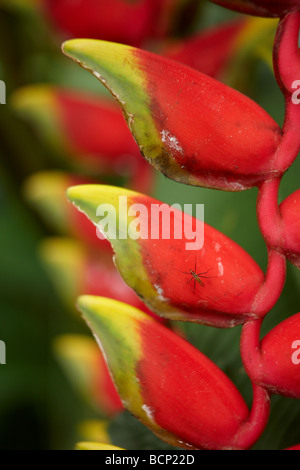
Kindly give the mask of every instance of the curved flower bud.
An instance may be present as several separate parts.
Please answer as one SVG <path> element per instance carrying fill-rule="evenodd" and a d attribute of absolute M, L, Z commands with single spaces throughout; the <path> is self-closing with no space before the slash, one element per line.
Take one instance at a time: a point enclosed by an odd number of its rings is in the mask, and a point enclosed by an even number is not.
<path fill-rule="evenodd" d="M 108 299 L 86 296 L 78 299 L 78 306 L 107 358 L 107 363 L 125 407 L 155 433 L 160 438 L 169 443 L 183 448 L 226 449 L 235 447 L 235 436 L 243 423 L 248 419 L 249 412 L 242 397 L 231 381 L 218 367 L 199 351 L 183 339 L 138 310 L 125 304 Z"/>
<path fill-rule="evenodd" d="M 112 451 L 121 450 L 126 450 L 109 444 L 104 444 L 96 442 L 81 442 L 77 444 L 75 450 L 92 450 L 96 451 L 101 450 L 114 450 Z"/>
<path fill-rule="evenodd" d="M 107 253 L 99 250 L 90 251 L 77 240 L 64 238 L 50 238 L 43 241 L 40 247 L 40 252 L 42 259 L 45 264 L 56 287 L 68 304 L 73 306 L 77 297 L 84 294 L 102 296 L 121 301 L 133 306 L 156 318 L 157 321 L 164 322 L 162 318 L 153 313 L 140 299 L 136 294 L 123 280 L 113 263 L 111 253 Z"/>
<path fill-rule="evenodd" d="M 24 186 L 24 193 L 26 198 L 38 212 L 42 219 L 46 222 L 48 226 L 53 228 L 60 233 L 66 235 L 71 235 L 98 249 L 110 249 L 109 245 L 106 240 L 101 240 L 98 238 L 95 230 L 82 214 L 71 207 L 66 200 L 65 193 L 70 184 L 80 184 L 88 181 L 85 179 L 62 172 L 56 171 L 46 171 L 33 174 L 27 179 Z"/>
<path fill-rule="evenodd" d="M 299 399 L 300 397 L 300 313 L 290 317 L 279 324 L 268 333 L 262 340 L 259 347 L 259 329 L 255 322 L 250 322 L 244 326 L 241 345 L 242 356 L 245 367 L 252 381 L 272 393 Z"/>
<path fill-rule="evenodd" d="M 253 15 L 267 17 L 279 17 L 291 11 L 298 10 L 300 7 L 300 0 L 209 0 L 214 3 L 239 12 Z"/>
<path fill-rule="evenodd" d="M 12 101 L 14 107 L 22 117 L 31 122 L 50 148 L 67 157 L 76 168 L 83 169 L 93 174 L 106 175 L 117 178 L 123 178 L 126 183 L 135 189 L 139 188 L 146 191 L 151 186 L 152 178 L 152 171 L 141 156 L 139 149 L 130 132 L 119 108 L 112 100 L 89 93 L 78 91 L 70 91 L 57 87 L 33 85 L 21 88 L 15 92 Z"/>
<path fill-rule="evenodd" d="M 261 343 L 261 350 L 264 366 L 260 382 L 265 387 L 272 392 L 286 396 L 300 399 L 300 313 L 294 315 L 282 322 L 269 332 L 263 339 Z"/>
<path fill-rule="evenodd" d="M 298 190 L 293 193 L 281 203 L 280 207 L 280 211 L 282 219 L 284 226 L 284 238 L 285 242 L 284 249 L 284 253 L 290 261 L 300 269 L 300 190 Z"/>
<path fill-rule="evenodd" d="M 77 335 L 64 335 L 56 339 L 54 345 L 54 351 L 67 376 L 74 387 L 85 399 L 89 403 L 95 408 L 95 407 L 105 416 L 114 416 L 122 411 L 123 407 L 118 394 L 113 383 L 103 357 L 99 349 L 92 339 L 88 337 Z"/>
<path fill-rule="evenodd" d="M 220 327 L 231 327 L 242 323 L 250 318 L 257 318 L 261 313 L 251 313 L 257 296 L 265 280 L 264 274 L 252 258 L 239 246 L 220 232 L 187 214 L 183 215 L 179 207 L 171 207 L 147 196 L 124 189 L 101 185 L 85 185 L 67 189 L 67 197 L 80 211 L 85 213 L 110 242 L 116 255 L 115 262 L 120 274 L 128 285 L 133 288 L 148 306 L 156 313 L 173 320 L 194 321 Z"/>
<path fill-rule="evenodd" d="M 65 53 L 94 74 L 111 92 L 121 105 L 128 124 L 146 159 L 157 169 L 170 178 L 183 183 L 236 191 L 246 189 L 258 184 L 270 176 L 279 173 L 273 163 L 275 153 L 281 138 L 281 130 L 271 117 L 252 100 L 212 78 L 176 62 L 145 51 L 118 44 L 89 40 L 71 40 L 64 44 L 63 49 Z"/>

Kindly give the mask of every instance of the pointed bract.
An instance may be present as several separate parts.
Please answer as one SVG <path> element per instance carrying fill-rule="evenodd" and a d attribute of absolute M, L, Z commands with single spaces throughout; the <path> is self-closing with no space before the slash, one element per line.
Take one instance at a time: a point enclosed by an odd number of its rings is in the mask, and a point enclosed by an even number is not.
<path fill-rule="evenodd" d="M 78 209 L 86 214 L 110 242 L 115 253 L 115 263 L 125 282 L 134 289 L 147 305 L 156 313 L 170 319 L 199 322 L 221 327 L 231 327 L 244 322 L 248 317 L 258 317 L 251 314 L 253 302 L 264 281 L 264 274 L 252 258 L 239 246 L 217 230 L 186 214 L 183 218 L 182 211 L 147 196 L 124 189 L 101 185 L 86 185 L 70 188 L 67 192 L 68 198 Z M 196 233 L 188 233 L 187 227 L 197 228 Z M 109 220 L 102 217 L 107 210 L 110 214 Z M 187 249 L 194 237 L 193 247 Z M 203 231 L 205 240 L 200 236 Z"/>
<path fill-rule="evenodd" d="M 281 130 L 272 118 L 252 100 L 212 78 L 176 62 L 142 50 L 118 44 L 92 40 L 71 40 L 64 44 L 63 51 L 85 68 L 92 72 L 111 92 L 120 104 L 128 124 L 145 158 L 157 169 L 170 178 L 183 183 L 235 191 L 239 191 L 256 185 L 270 176 L 278 173 L 272 162 L 281 137 Z"/>
<path fill-rule="evenodd" d="M 166 328 L 136 309 L 121 303 L 108 299 L 86 296 L 78 299 L 78 306 L 105 355 L 110 370 L 113 376 L 119 393 L 126 408 L 152 430 L 156 435 L 170 444 L 185 448 L 221 449 L 234 447 L 234 437 L 242 424 L 248 417 L 249 412 L 240 394 L 233 384 L 223 372 L 198 350 Z"/>
<path fill-rule="evenodd" d="M 271 392 L 289 397 L 300 399 L 300 313 L 294 315 L 282 322 L 270 331 L 263 339 L 261 343 L 261 350 L 263 362 L 263 369 L 260 374 L 260 385 L 267 388 Z"/>
<path fill-rule="evenodd" d="M 292 263 L 300 269 L 300 190 L 297 190 L 282 202 L 280 206 L 280 210 L 284 225 L 284 234 L 285 240 L 284 253 Z"/>

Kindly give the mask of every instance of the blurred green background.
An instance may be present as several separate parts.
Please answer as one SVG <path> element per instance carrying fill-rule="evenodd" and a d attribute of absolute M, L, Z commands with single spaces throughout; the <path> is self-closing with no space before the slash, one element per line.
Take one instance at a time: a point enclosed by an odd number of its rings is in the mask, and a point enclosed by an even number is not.
<path fill-rule="evenodd" d="M 0 107 L 0 340 L 5 341 L 7 348 L 7 365 L 0 365 L 0 449 L 71 449 L 80 437 L 76 428 L 81 420 L 98 418 L 73 390 L 52 354 L 52 342 L 58 333 L 89 333 L 82 320 L 73 317 L 61 301 L 46 274 L 37 253 L 37 247 L 45 236 L 54 235 L 29 207 L 21 193 L 25 178 L 39 170 L 58 168 L 57 159 L 36 134 L 32 128 L 18 117 L 10 105 L 10 96 L 19 86 L 36 83 L 51 83 L 103 93 L 103 89 L 97 80 L 63 56 L 60 51 L 60 39 L 40 15 L 31 10 L 13 8 L 9 3 L 0 1 L 0 79 L 5 81 L 7 86 L 7 105 Z M 180 185 L 156 174 L 155 197 L 168 203 L 205 203 L 205 221 L 225 233 L 247 250 L 264 270 L 266 266 L 266 249 L 257 226 L 255 206 L 257 193 L 256 189 L 241 193 L 228 193 Z M 203 326 L 187 324 L 183 326 L 191 342 L 218 364 L 233 380 L 251 407 L 251 386 L 242 366 L 239 354 L 240 327 L 230 330 L 218 330 Z M 271 417 L 267 428 L 255 449 L 282 449 L 300 442 L 300 402 L 273 396 Z M 240 84 L 242 89 L 270 113 L 280 125 L 283 121 L 284 103 L 270 67 L 262 60 L 249 67 L 247 81 Z M 168 449 L 167 445 L 161 442 L 127 412 L 112 420 L 110 431 L 113 444 L 130 449 Z M 282 297 L 263 325 L 264 332 L 288 316 L 300 310 L 300 272 L 289 264 L 286 284 Z M 195 31 L 227 19 L 234 15 L 208 2 L 204 2 L 196 22 Z M 299 187 L 300 162 L 299 158 L 285 176 L 280 194 L 281 200 Z"/>

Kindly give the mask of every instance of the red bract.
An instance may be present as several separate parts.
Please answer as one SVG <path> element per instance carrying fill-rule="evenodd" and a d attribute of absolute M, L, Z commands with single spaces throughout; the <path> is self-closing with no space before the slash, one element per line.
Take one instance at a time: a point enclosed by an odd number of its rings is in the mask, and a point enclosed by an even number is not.
<path fill-rule="evenodd" d="M 256 342 L 251 339 L 256 340 L 259 334 L 258 327 L 255 323 L 245 324 L 242 339 L 242 355 L 246 369 L 253 381 L 266 389 L 271 393 L 278 394 L 294 398 L 300 398 L 300 313 L 290 317 L 275 327 L 265 336 L 261 342 L 260 347 L 255 347 Z"/>
<path fill-rule="evenodd" d="M 136 56 L 142 70 L 146 70 L 148 75 L 147 92 L 151 99 L 150 106 L 155 123 L 167 153 L 179 165 L 182 170 L 204 181 L 204 185 L 221 186 L 225 189 L 242 189 L 266 178 L 266 173 L 275 172 L 271 163 L 281 134 L 275 122 L 260 107 L 245 96 L 202 74 L 168 61 L 136 51 Z M 162 164 L 166 164 L 165 171 L 168 174 L 167 159 L 162 156 Z M 149 155 L 145 149 L 145 156 Z"/>
<path fill-rule="evenodd" d="M 211 0 L 212 2 L 233 10 L 238 11 L 243 13 L 252 14 L 258 16 L 274 17 L 278 17 L 283 15 L 291 11 L 298 10 L 300 7 L 300 0 Z"/>
<path fill-rule="evenodd" d="M 274 393 L 278 393 L 286 396 L 300 399 L 300 312 L 282 322 L 269 333 L 261 342 L 261 349 L 264 369 L 261 373 L 261 381 L 267 389 Z"/>
<path fill-rule="evenodd" d="M 201 250 L 193 251 L 185 251 L 185 244 L 188 239 L 176 240 L 171 234 L 171 240 L 160 239 L 156 241 L 149 239 L 140 242 L 143 264 L 146 266 L 151 284 L 156 287 L 159 296 L 178 310 L 183 309 L 187 312 L 185 319 L 195 320 L 212 325 L 227 327 L 242 323 L 248 317 L 241 312 L 251 312 L 254 299 L 264 281 L 264 276 L 258 265 L 254 261 L 244 250 L 220 232 L 205 223 L 204 232 L 204 246 Z M 194 279 L 191 270 L 197 273 L 203 273 L 203 287 Z M 138 197 L 135 203 L 148 205 L 148 201 Z M 174 216 L 175 222 L 180 216 L 179 212 Z M 159 202 L 152 200 L 153 204 Z"/>
<path fill-rule="evenodd" d="M 196 219 L 178 210 L 149 197 L 124 189 L 101 185 L 85 185 L 67 189 L 67 193 L 70 200 L 79 210 L 85 213 L 98 228 L 109 240 L 116 255 L 116 265 L 126 283 L 134 289 L 153 311 L 167 318 L 175 320 L 193 321 L 220 327 L 231 327 L 244 322 L 248 319 L 261 317 L 273 306 L 282 288 L 282 272 L 285 268 L 280 255 L 271 260 L 276 266 L 278 279 L 266 278 L 257 264 L 242 248 L 220 232 Z M 116 225 L 110 222 L 107 232 L 105 218 L 99 221 L 101 207 L 109 207 L 116 216 Z M 132 236 L 127 233 L 138 224 L 141 232 Z M 204 243 L 202 248 L 202 237 L 196 239 L 195 233 L 200 235 L 204 226 Z M 166 225 L 170 228 L 169 233 L 163 235 Z M 187 233 L 187 227 L 195 232 Z M 153 210 L 158 214 L 158 218 L 153 214 Z M 268 291 L 272 283 L 272 292 Z"/>
<path fill-rule="evenodd" d="M 295 265 L 300 269 L 300 190 L 295 191 L 281 203 L 279 207 L 277 201 L 278 196 L 279 180 L 267 182 L 262 186 L 258 200 L 258 213 L 260 226 L 268 246 L 282 253 Z"/>
<path fill-rule="evenodd" d="M 78 306 L 106 355 L 108 365 L 120 395 L 126 408 L 138 418 L 163 440 L 179 447 L 213 449 L 240 448 L 236 436 L 249 417 L 249 412 L 241 395 L 226 375 L 204 355 L 184 340 L 136 309 L 109 299 L 84 296 L 78 299 Z"/>
<path fill-rule="evenodd" d="M 284 225 L 284 251 L 289 260 L 299 268 L 300 268 L 300 190 L 297 190 L 282 202 L 280 206 L 280 210 Z"/>
<path fill-rule="evenodd" d="M 148 413 L 160 427 L 175 435 L 179 436 L 182 441 L 197 447 L 209 449 L 227 448 L 233 446 L 232 438 L 248 415 L 248 411 L 241 396 L 231 381 L 207 358 L 188 343 L 163 328 L 157 328 L 153 322 L 141 322 L 139 329 L 142 348 L 142 358 L 137 365 L 137 376 L 141 385 L 143 401 L 147 404 Z"/>
<path fill-rule="evenodd" d="M 109 88 L 121 105 L 130 128 L 143 154 L 150 163 L 167 176 L 183 183 L 237 191 L 257 185 L 269 177 L 280 173 L 273 162 L 281 136 L 281 130 L 272 118 L 260 107 L 246 96 L 207 76 L 176 62 L 145 51 L 118 44 L 88 40 L 72 40 L 64 44 L 64 52 L 92 72 Z"/>

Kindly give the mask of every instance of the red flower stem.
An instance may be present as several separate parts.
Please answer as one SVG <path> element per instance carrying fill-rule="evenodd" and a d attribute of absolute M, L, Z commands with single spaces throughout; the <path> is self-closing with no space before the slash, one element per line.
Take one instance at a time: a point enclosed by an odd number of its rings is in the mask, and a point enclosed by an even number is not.
<path fill-rule="evenodd" d="M 273 307 L 278 300 L 282 292 L 285 283 L 286 275 L 286 259 L 284 255 L 272 249 L 268 249 L 268 265 L 265 280 L 260 289 L 252 305 L 251 312 L 256 314 L 261 317 L 265 316 Z"/>
<path fill-rule="evenodd" d="M 257 216 L 260 229 L 265 241 L 266 241 L 267 246 L 275 248 L 282 248 L 284 245 L 284 226 L 278 204 L 278 192 L 281 180 L 281 178 L 276 178 L 274 179 L 265 181 L 259 188 L 257 203 Z"/>
<path fill-rule="evenodd" d="M 293 92 L 292 85 L 293 80 L 300 79 L 300 77 L 295 77 L 295 73 L 299 73 L 300 61 L 300 54 L 298 44 L 298 37 L 300 25 L 300 11 L 295 11 L 297 12 L 290 13 L 282 17 L 278 25 L 274 43 L 273 56 L 273 62 L 275 75 L 278 83 L 284 94 L 290 94 Z"/>
<path fill-rule="evenodd" d="M 274 166 L 279 172 L 284 173 L 290 167 L 297 157 L 300 150 L 300 104 L 293 104 L 289 97 L 289 102 L 286 102 L 286 110 L 285 121 L 283 129 L 283 134 L 282 139 L 277 149 L 274 161 Z M 300 84 L 300 77 L 299 81 Z"/>
<path fill-rule="evenodd" d="M 300 23 L 300 11 L 286 15 L 280 20 L 274 46 L 274 67 L 276 78 L 285 98 L 285 120 L 282 133 L 282 138 L 277 150 L 274 160 L 274 167 L 283 174 L 295 160 L 300 150 L 300 104 L 294 98 L 295 89 L 300 89 L 300 56 L 298 44 Z M 268 180 L 260 185 L 257 203 L 257 213 L 259 226 L 268 247 L 268 266 L 265 281 L 257 296 L 253 305 L 252 312 L 262 316 L 268 312 L 277 301 L 282 291 L 286 275 L 286 261 L 284 255 L 279 252 L 285 245 L 283 222 L 278 204 L 278 194 L 281 177 Z M 260 381 L 264 367 L 260 346 L 260 332 L 263 318 L 244 323 L 241 338 L 241 356 L 246 371 L 252 382 L 253 388 L 253 403 L 249 418 L 241 427 L 235 438 L 237 448 L 250 448 L 263 431 L 268 421 L 270 410 L 269 392 L 254 383 Z"/>
<path fill-rule="evenodd" d="M 252 408 L 249 417 L 241 426 L 234 439 L 234 444 L 237 449 L 246 449 L 251 448 L 261 435 L 267 425 L 270 413 L 270 398 L 268 392 L 264 389 L 252 383 L 253 391 L 253 399 Z"/>
<path fill-rule="evenodd" d="M 282 139 L 275 156 L 274 165 L 279 171 L 284 172 L 293 162 L 299 153 L 300 147 L 300 102 L 296 101 L 293 96 L 300 87 L 300 53 L 298 45 L 300 22 L 300 11 L 285 15 L 280 21 L 278 27 L 274 45 L 273 58 L 275 76 L 285 98 L 286 108 Z M 296 93 L 299 99 L 300 94 Z"/>
<path fill-rule="evenodd" d="M 270 408 L 270 402 L 269 393 L 263 388 L 254 383 L 259 381 L 263 372 L 263 358 L 261 354 L 260 343 L 260 332 L 263 319 L 251 321 L 244 324 L 242 331 L 240 348 L 242 360 L 246 371 L 252 382 L 253 390 L 253 403 L 249 418 L 241 428 L 236 437 L 239 448 L 248 448 L 252 446 L 264 430 L 269 418 Z"/>
<path fill-rule="evenodd" d="M 240 346 L 241 356 L 245 369 L 252 382 L 259 382 L 264 368 L 263 363 L 263 359 L 261 354 L 260 341 L 260 332 L 263 319 L 252 321 L 245 323 L 242 330 Z"/>

